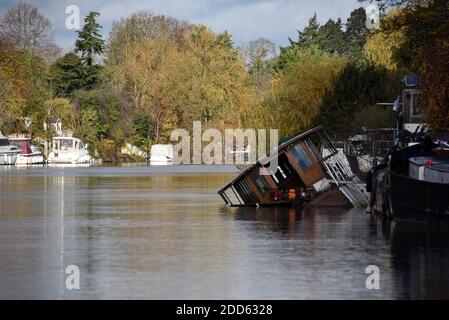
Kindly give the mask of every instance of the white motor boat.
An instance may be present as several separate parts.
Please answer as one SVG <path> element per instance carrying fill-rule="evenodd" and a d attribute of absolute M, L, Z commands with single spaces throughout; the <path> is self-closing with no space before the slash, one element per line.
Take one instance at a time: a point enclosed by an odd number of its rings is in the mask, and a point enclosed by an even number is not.
<path fill-rule="evenodd" d="M 173 145 L 166 145 L 159 144 L 151 146 L 151 150 L 150 163 L 152 165 L 168 165 L 173 164 L 174 160 L 174 152 Z"/>
<path fill-rule="evenodd" d="M 84 145 L 80 139 L 72 137 L 53 137 L 52 150 L 48 157 L 48 164 L 90 164 L 92 161 L 92 159 L 88 152 L 87 145 Z"/>
<path fill-rule="evenodd" d="M 11 144 L 17 147 L 21 150 L 21 153 L 17 156 L 16 165 L 20 166 L 37 165 L 43 165 L 44 161 L 42 153 L 35 148 L 31 143 L 31 139 L 27 138 L 10 138 L 9 140 Z"/>
<path fill-rule="evenodd" d="M 0 133 L 0 165 L 15 165 L 18 155 L 22 154 L 21 153 L 21 150 L 16 146 L 15 145 L 11 145 L 7 137 L 5 137 Z"/>

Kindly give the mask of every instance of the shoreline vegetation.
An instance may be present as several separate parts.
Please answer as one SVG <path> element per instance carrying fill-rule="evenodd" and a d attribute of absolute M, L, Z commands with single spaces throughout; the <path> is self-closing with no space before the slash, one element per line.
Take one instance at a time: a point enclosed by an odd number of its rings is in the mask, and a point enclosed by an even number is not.
<path fill-rule="evenodd" d="M 247 128 L 261 129 L 278 128 L 283 140 L 316 125 L 323 125 L 331 138 L 342 139 L 363 129 L 394 127 L 394 116 L 391 110 L 375 106 L 379 102 L 392 102 L 397 96 L 402 78 L 410 72 L 423 76 L 422 105 L 426 122 L 437 128 L 449 128 L 449 2 L 445 0 L 382 0 L 373 2 L 380 5 L 380 28 L 368 29 L 366 12 L 362 7 L 353 11 L 346 20 L 320 22 L 317 15 L 311 17 L 308 24 L 288 46 L 278 50 L 270 40 L 260 38 L 238 48 L 228 32 L 217 33 L 204 26 L 145 11 L 138 11 L 115 22 L 107 38 L 102 38 L 97 20 L 100 13 L 92 12 L 86 15 L 72 52 L 63 55 L 51 36 L 52 24 L 34 5 L 23 2 L 9 9 L 0 19 L 0 131 L 6 135 L 22 132 L 31 133 L 33 137 L 49 140 L 53 134 L 44 130 L 43 124 L 62 120 L 63 129 L 69 131 L 89 145 L 91 154 L 112 162 L 138 159 L 124 158 L 121 151 L 128 143 L 146 152 L 152 144 L 169 143 L 171 132 L 178 127 L 191 131 L 193 121 L 201 121 L 204 129 Z M 25 118 L 31 119 L 31 127 L 25 128 Z M 25 22 L 31 27 L 26 29 Z"/>

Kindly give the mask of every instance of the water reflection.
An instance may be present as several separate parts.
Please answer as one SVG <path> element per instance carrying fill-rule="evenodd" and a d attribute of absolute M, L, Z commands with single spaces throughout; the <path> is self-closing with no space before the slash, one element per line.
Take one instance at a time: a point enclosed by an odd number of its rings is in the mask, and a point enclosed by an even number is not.
<path fill-rule="evenodd" d="M 22 171 L 8 170 L 0 174 L 0 298 L 65 298 L 244 299 L 384 298 L 449 298 L 446 266 L 448 262 L 448 237 L 445 229 L 436 230 L 421 226 L 407 227 L 389 224 L 365 214 L 363 210 L 339 208 L 312 208 L 305 210 L 286 208 L 257 208 L 237 209 L 224 207 L 216 191 L 232 177 L 233 173 L 212 172 L 172 173 L 148 171 L 147 167 L 103 168 L 37 169 Z M 65 267 L 71 264 L 79 265 L 81 272 L 81 291 L 65 290 Z M 381 271 L 381 291 L 368 291 L 365 286 L 365 267 L 371 264 L 378 265 Z"/>
<path fill-rule="evenodd" d="M 392 262 L 396 275 L 399 280 L 398 286 L 401 290 L 400 295 L 405 298 L 410 299 L 445 299 L 449 298 L 449 234 L 447 225 L 424 226 L 420 224 L 396 224 L 394 228 L 391 247 L 392 257 Z"/>

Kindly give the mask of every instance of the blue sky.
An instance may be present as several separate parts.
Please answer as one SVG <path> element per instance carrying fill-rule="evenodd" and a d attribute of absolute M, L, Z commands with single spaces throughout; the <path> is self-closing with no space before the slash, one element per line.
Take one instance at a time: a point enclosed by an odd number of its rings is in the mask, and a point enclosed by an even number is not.
<path fill-rule="evenodd" d="M 104 27 L 102 31 L 104 37 L 106 38 L 113 21 L 128 16 L 133 12 L 143 9 L 150 10 L 157 14 L 167 15 L 192 22 L 205 24 L 217 32 L 228 30 L 238 46 L 263 36 L 279 46 L 286 45 L 289 37 L 296 39 L 296 29 L 302 29 L 307 23 L 309 18 L 316 12 L 321 23 L 331 18 L 341 17 L 344 22 L 353 9 L 363 6 L 356 0 L 108 0 L 28 0 L 40 9 L 40 11 L 52 21 L 54 28 L 54 38 L 59 45 L 66 50 L 70 49 L 74 42 L 76 35 L 72 30 L 66 29 L 65 24 L 66 16 L 65 10 L 68 5 L 77 5 L 80 9 L 82 17 L 89 11 L 97 11 L 101 13 L 100 22 Z M 7 9 L 16 5 L 19 0 L 0 0 L 0 15 L 3 16 Z"/>

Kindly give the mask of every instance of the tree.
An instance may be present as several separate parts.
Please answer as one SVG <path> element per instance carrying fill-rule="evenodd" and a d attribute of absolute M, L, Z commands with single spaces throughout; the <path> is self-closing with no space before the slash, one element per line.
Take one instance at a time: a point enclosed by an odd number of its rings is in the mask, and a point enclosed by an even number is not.
<path fill-rule="evenodd" d="M 348 49 L 345 55 L 352 59 L 356 59 L 360 57 L 368 36 L 369 34 L 369 30 L 366 26 L 366 13 L 365 9 L 361 7 L 351 12 L 350 16 L 347 21 L 346 26 L 345 39 Z"/>
<path fill-rule="evenodd" d="M 365 119 L 365 122 L 361 121 L 363 116 L 360 112 L 368 108 L 372 108 L 377 102 L 393 101 L 400 89 L 400 82 L 390 73 L 384 68 L 368 64 L 362 65 L 353 62 L 346 65 L 340 74 L 333 79 L 331 86 L 327 87 L 320 107 L 320 111 L 314 123 L 323 125 L 331 135 L 340 139 L 344 139 L 359 129 L 363 125 L 370 124 L 372 119 Z M 376 109 L 377 112 L 382 113 L 380 109 Z M 358 121 L 355 122 L 356 116 Z"/>
<path fill-rule="evenodd" d="M 119 99 L 107 84 L 103 84 L 103 86 L 95 89 L 87 90 L 81 90 L 74 92 L 72 99 L 73 99 L 74 110 L 76 117 L 76 123 L 75 134 L 89 144 L 89 148 L 91 152 L 98 151 L 100 156 L 106 161 L 117 161 L 120 155 L 120 151 L 124 143 L 125 131 L 127 128 L 127 120 L 126 115 L 121 111 Z"/>
<path fill-rule="evenodd" d="M 60 54 L 60 48 L 52 41 L 52 25 L 49 19 L 43 16 L 36 7 L 28 3 L 20 2 L 16 7 L 9 9 L 0 21 L 0 40 L 6 41 L 15 49 L 25 49 L 49 62 Z"/>
<path fill-rule="evenodd" d="M 18 130 L 23 127 L 22 119 L 27 116 L 31 116 L 36 119 L 42 112 L 44 101 L 48 99 L 49 93 L 45 86 L 46 68 L 41 59 L 31 55 L 27 50 L 12 51 L 0 49 L 0 84 L 2 88 L 0 91 L 0 116 L 2 124 L 14 124 L 15 129 Z M 35 120 L 32 125 L 38 125 Z"/>
<path fill-rule="evenodd" d="M 295 41 L 289 38 L 290 46 L 280 48 L 280 54 L 273 68 L 278 72 L 282 71 L 290 61 L 295 60 L 297 56 L 301 55 L 302 49 L 307 48 L 314 46 L 316 47 L 316 42 L 318 34 L 319 28 L 320 27 L 318 22 L 316 12 L 313 17 L 309 19 L 309 23 L 302 31 L 298 31 L 298 39 L 299 40 Z"/>
<path fill-rule="evenodd" d="M 318 22 L 317 16 L 316 12 L 313 17 L 310 19 L 308 24 L 304 29 L 303 31 L 298 31 L 298 41 L 296 42 L 289 41 L 293 44 L 299 45 L 301 47 L 308 47 L 314 44 L 316 44 L 316 41 L 318 34 L 320 26 Z"/>
<path fill-rule="evenodd" d="M 71 101 L 65 98 L 52 98 L 44 102 L 45 114 L 50 116 L 55 119 L 61 119 L 63 126 L 66 130 L 73 130 L 76 128 L 76 124 L 75 111 Z"/>
<path fill-rule="evenodd" d="M 301 55 L 301 49 L 314 47 L 332 54 L 336 53 L 354 61 L 358 61 L 363 60 L 362 51 L 368 35 L 369 31 L 366 26 L 366 13 L 362 7 L 351 12 L 350 16 L 347 20 L 345 32 L 340 18 L 336 21 L 330 19 L 325 24 L 320 26 L 318 22 L 316 13 L 309 21 L 309 23 L 302 31 L 298 31 L 298 39 L 296 42 L 290 39 L 290 46 L 282 49 L 274 67 L 277 72 L 282 71 L 289 62 L 294 60 Z"/>
<path fill-rule="evenodd" d="M 276 51 L 274 43 L 264 38 L 259 38 L 259 39 L 249 42 L 249 44 L 243 48 L 242 52 L 246 63 L 246 65 L 251 81 L 260 92 L 263 93 L 269 88 L 273 75 L 272 69 L 274 56 L 275 58 Z"/>
<path fill-rule="evenodd" d="M 405 64 L 409 64 L 398 60 L 397 55 L 400 50 L 406 42 L 406 38 L 404 32 L 401 30 L 392 30 L 388 31 L 384 30 L 379 30 L 371 33 L 366 42 L 363 51 L 368 60 L 373 64 L 380 67 L 383 66 L 389 70 L 394 71 L 403 68 Z M 395 19 L 394 17 L 401 13 L 396 10 L 389 13 L 383 20 L 384 22 L 390 19 Z"/>
<path fill-rule="evenodd" d="M 336 22 L 330 18 L 324 25 L 320 27 L 316 37 L 316 43 L 320 49 L 332 54 L 333 53 L 344 55 L 347 49 L 347 45 L 345 41 L 345 34 L 342 29 L 342 23 L 340 18 Z"/>
<path fill-rule="evenodd" d="M 126 51 L 124 48 L 128 48 L 137 43 L 145 39 L 150 39 L 163 34 L 168 36 L 181 46 L 185 42 L 186 36 L 191 30 L 193 26 L 185 21 L 181 21 L 171 17 L 154 15 L 151 11 L 142 10 L 132 14 L 130 17 L 113 22 L 106 46 L 107 59 L 110 64 L 119 64 L 125 60 Z"/>
<path fill-rule="evenodd" d="M 49 83 L 57 95 L 61 97 L 68 96 L 73 92 L 91 85 L 93 84 L 87 82 L 86 75 L 86 67 L 84 66 L 80 57 L 73 53 L 68 53 L 56 61 L 50 68 Z"/>
<path fill-rule="evenodd" d="M 384 7 L 393 7 L 397 8 L 394 15 L 388 15 L 381 20 L 381 29 L 380 34 L 384 37 L 400 37 L 400 41 L 388 51 L 388 57 L 392 64 L 400 65 L 422 76 L 422 89 L 420 103 L 423 108 L 424 121 L 428 123 L 435 129 L 449 128 L 449 108 L 447 102 L 449 98 L 449 41 L 449 2 L 445 0 L 375 0 Z"/>
<path fill-rule="evenodd" d="M 75 43 L 75 52 L 77 53 L 81 52 L 81 56 L 84 64 L 88 66 L 92 66 L 93 64 L 94 55 L 103 54 L 104 50 L 104 40 L 99 32 L 101 27 L 96 21 L 96 17 L 100 15 L 98 12 L 91 12 L 85 17 L 82 31 L 77 31 L 78 37 Z"/>
<path fill-rule="evenodd" d="M 325 93 L 332 88 L 334 78 L 338 76 L 348 61 L 336 55 L 332 55 L 323 51 L 317 49 L 308 48 L 310 49 L 303 49 L 299 59 L 288 64 L 275 81 L 269 98 L 264 104 L 266 108 L 264 112 L 267 116 L 266 125 L 272 128 L 280 128 L 283 136 L 292 136 L 311 127 L 315 122 L 316 118 L 319 114 Z"/>

